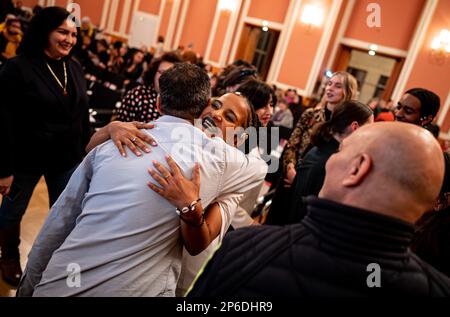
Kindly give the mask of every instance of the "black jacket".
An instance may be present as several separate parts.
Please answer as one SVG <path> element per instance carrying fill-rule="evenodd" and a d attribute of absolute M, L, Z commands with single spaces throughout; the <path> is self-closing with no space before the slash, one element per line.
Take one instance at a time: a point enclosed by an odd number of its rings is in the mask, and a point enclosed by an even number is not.
<path fill-rule="evenodd" d="M 450 296 L 450 280 L 413 254 L 409 248 L 414 231 L 414 226 L 397 219 L 315 198 L 308 198 L 309 212 L 302 223 L 281 228 L 277 227 L 264 226 L 238 230 L 231 233 L 226 237 L 221 248 L 207 265 L 187 297 L 203 296 L 208 297 L 261 297 L 265 296 L 280 297 L 294 296 L 303 297 L 418 296 Z M 366 280 L 372 281 L 371 274 L 375 271 L 367 269 L 371 263 L 379 264 L 381 287 L 369 288 Z"/>
<path fill-rule="evenodd" d="M 307 205 L 304 199 L 309 196 L 318 196 L 325 180 L 326 172 L 325 167 L 328 160 L 339 148 L 340 143 L 333 138 L 331 140 L 319 146 L 313 148 L 305 155 L 304 159 L 300 162 L 294 182 L 295 186 L 293 190 L 292 205 L 286 224 L 291 224 L 298 223 L 307 215 Z"/>
<path fill-rule="evenodd" d="M 19 172 L 40 174 L 50 172 L 61 172 L 72 168 L 81 161 L 85 153 L 84 149 L 90 137 L 89 124 L 88 103 L 85 80 L 81 66 L 72 59 L 65 59 L 67 68 L 69 97 L 65 97 L 62 89 L 51 74 L 46 64 L 44 57 L 27 57 L 22 55 L 8 61 L 0 72 L 0 117 L 2 141 L 0 160 L 0 177 L 6 177 Z"/>

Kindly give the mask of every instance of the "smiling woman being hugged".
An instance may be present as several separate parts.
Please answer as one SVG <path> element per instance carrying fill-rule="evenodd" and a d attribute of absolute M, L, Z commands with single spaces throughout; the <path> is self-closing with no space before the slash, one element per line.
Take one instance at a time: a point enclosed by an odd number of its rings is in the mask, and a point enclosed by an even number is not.
<path fill-rule="evenodd" d="M 65 187 L 72 173 L 85 154 L 84 149 L 90 138 L 88 106 L 84 76 L 80 65 L 69 56 L 77 40 L 77 28 L 70 18 L 69 12 L 60 7 L 49 7 L 44 9 L 33 18 L 18 51 L 18 56 L 8 61 L 0 72 L 0 131 L 2 138 L 0 161 L 0 192 L 3 196 L 0 209 L 0 243 L 1 251 L 0 268 L 4 280 L 14 286 L 18 284 L 22 273 L 19 260 L 20 223 L 33 191 L 41 176 L 45 177 L 49 193 L 50 205 L 54 204 Z"/>

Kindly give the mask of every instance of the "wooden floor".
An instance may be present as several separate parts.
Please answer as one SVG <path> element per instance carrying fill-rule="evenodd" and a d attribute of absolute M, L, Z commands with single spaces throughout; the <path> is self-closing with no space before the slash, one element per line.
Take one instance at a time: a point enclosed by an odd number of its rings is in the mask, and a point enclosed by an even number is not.
<path fill-rule="evenodd" d="M 46 218 L 49 208 L 47 188 L 44 179 L 42 178 L 35 190 L 21 225 L 21 243 L 20 247 L 22 268 L 25 268 L 27 257 L 29 252 L 36 237 Z M 15 296 L 15 289 L 13 289 L 0 278 L 0 297 Z"/>

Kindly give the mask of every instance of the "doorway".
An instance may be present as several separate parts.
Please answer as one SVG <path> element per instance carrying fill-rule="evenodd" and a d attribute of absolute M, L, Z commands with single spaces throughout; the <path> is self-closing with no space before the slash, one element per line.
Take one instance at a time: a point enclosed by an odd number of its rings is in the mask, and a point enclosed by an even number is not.
<path fill-rule="evenodd" d="M 352 74 L 357 80 L 360 93 L 359 101 L 363 103 L 367 103 L 373 98 L 379 98 L 386 101 L 390 100 L 404 63 L 404 58 L 386 55 L 378 53 L 374 56 L 369 55 L 367 51 L 342 45 L 336 59 L 333 69 L 335 71 L 346 71 Z"/>
<path fill-rule="evenodd" d="M 257 68 L 260 78 L 266 80 L 272 61 L 278 41 L 280 33 L 279 31 L 268 28 L 249 24 L 245 24 L 242 33 L 235 58 L 235 60 L 241 59 L 246 61 L 253 65 Z"/>

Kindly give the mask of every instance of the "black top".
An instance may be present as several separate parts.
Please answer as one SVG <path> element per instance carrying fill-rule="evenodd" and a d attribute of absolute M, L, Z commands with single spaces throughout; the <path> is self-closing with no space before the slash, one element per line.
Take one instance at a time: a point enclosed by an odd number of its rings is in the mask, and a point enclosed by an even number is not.
<path fill-rule="evenodd" d="M 308 214 L 302 223 L 283 227 L 263 226 L 249 228 L 235 231 L 226 236 L 219 250 L 208 264 L 190 292 L 189 297 L 205 296 L 210 297 L 228 296 L 243 297 L 253 297 L 270 296 L 279 297 L 294 296 L 305 297 L 416 296 L 450 296 L 450 280 L 412 253 L 409 248 L 414 232 L 414 226 L 399 219 L 317 198 L 308 198 Z M 373 283 L 379 275 L 380 287 L 373 287 Z M 372 264 L 379 267 L 374 269 Z"/>
<path fill-rule="evenodd" d="M 445 209 L 428 213 L 426 219 L 423 217 L 421 225 L 417 229 L 413 243 L 411 247 L 414 252 L 424 260 L 432 265 L 440 271 L 450 277 L 450 206 Z"/>
<path fill-rule="evenodd" d="M 328 160 L 339 149 L 340 143 L 333 138 L 331 138 L 328 142 L 320 146 L 312 148 L 306 155 L 299 165 L 294 183 L 295 187 L 293 191 L 292 204 L 289 216 L 286 224 L 299 223 L 306 215 L 307 210 L 304 198 L 311 196 L 317 196 L 323 186 L 326 174 L 325 167 Z"/>
<path fill-rule="evenodd" d="M 80 64 L 69 58 L 65 59 L 67 70 L 69 95 L 65 97 L 62 88 L 53 77 L 46 64 L 48 62 L 64 86 L 64 79 L 61 61 L 49 61 L 43 56 L 30 57 L 22 55 L 8 61 L 0 72 L 0 95 L 2 99 L 0 106 L 0 132 L 2 136 L 2 142 L 0 160 L 0 177 L 6 177 L 19 172 L 40 174 L 48 172 L 61 172 L 75 167 L 82 159 L 85 153 L 84 149 L 90 138 L 88 103 L 84 76 Z"/>
<path fill-rule="evenodd" d="M 68 109 L 72 108 L 75 101 L 73 97 L 75 89 L 73 80 L 69 73 L 68 64 L 67 59 L 56 60 L 44 55 L 44 61 L 48 64 L 59 80 L 63 87 L 65 82 L 64 69 L 64 63 L 66 64 L 67 80 L 67 96 L 64 95 L 64 90 L 59 84 L 49 71 L 50 77 L 50 81 L 53 80 L 54 87 L 56 91 L 60 96 L 63 100 L 64 104 Z"/>

